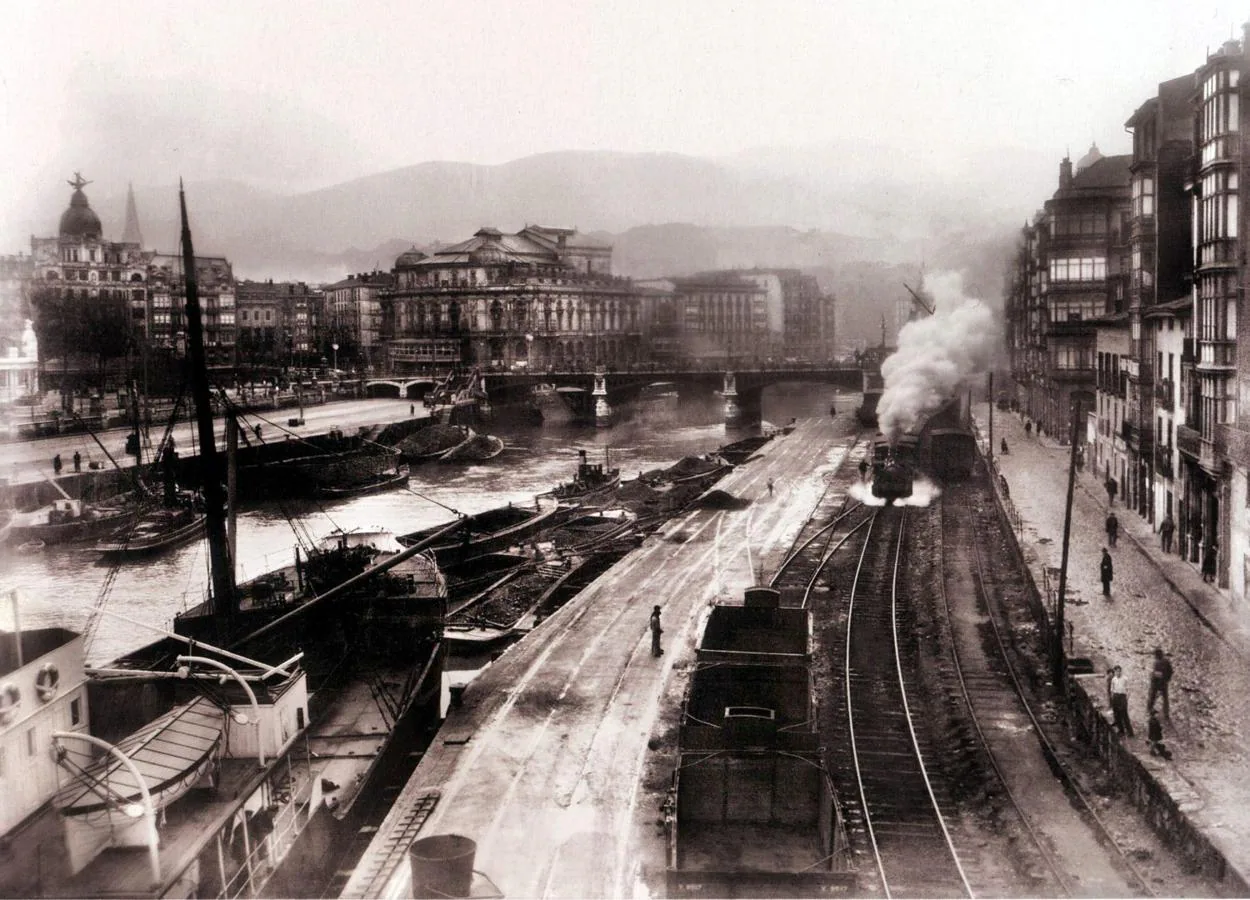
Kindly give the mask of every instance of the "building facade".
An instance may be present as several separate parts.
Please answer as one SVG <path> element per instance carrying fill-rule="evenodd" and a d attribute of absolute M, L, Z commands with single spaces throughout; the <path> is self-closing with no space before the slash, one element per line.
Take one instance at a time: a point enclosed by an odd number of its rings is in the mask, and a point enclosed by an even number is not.
<path fill-rule="evenodd" d="M 185 342 L 185 282 L 181 255 L 144 250 L 139 242 L 105 240 L 100 221 L 82 189 L 89 183 L 76 173 L 69 207 L 62 213 L 57 237 L 32 237 L 28 292 L 43 361 L 56 357 L 61 374 L 103 373 L 109 362 L 141 349 L 143 345 L 174 350 Z M 217 365 L 232 363 L 235 339 L 233 272 L 229 262 L 222 257 L 196 257 L 200 299 L 204 309 L 205 338 L 210 361 Z M 132 196 L 128 198 L 127 231 L 139 234 Z"/>
<path fill-rule="evenodd" d="M 394 285 L 394 274 L 374 270 L 370 273 L 354 274 L 343 280 L 323 288 L 324 330 L 321 348 L 323 355 L 335 354 L 340 362 L 349 361 L 366 369 L 382 361 L 381 347 L 383 315 L 382 311 L 383 297 L 391 292 Z"/>
<path fill-rule="evenodd" d="M 1169 515 L 1176 524 L 1176 549 L 1192 564 L 1214 563 L 1216 583 L 1243 599 L 1250 588 L 1250 311 L 1245 306 L 1249 249 L 1241 177 L 1249 136 L 1242 112 L 1250 67 L 1250 27 L 1246 25 L 1240 41 L 1227 41 L 1192 73 L 1160 84 L 1157 93 L 1136 109 L 1125 124 L 1133 136 L 1133 152 L 1128 165 L 1128 208 L 1120 239 L 1107 242 L 1106 277 L 1115 278 L 1112 261 L 1122 243 L 1128 254 L 1122 306 L 1117 293 L 1107 293 L 1109 311 L 1127 314 L 1127 352 L 1124 337 L 1109 326 L 1097 339 L 1098 397 L 1089 434 L 1101 444 L 1096 453 L 1099 466 L 1123 466 L 1120 489 L 1128 507 L 1156 526 Z M 1014 263 L 1007 298 L 1009 349 L 1020 400 L 1032 399 L 1026 410 L 1038 410 L 1038 393 L 1061 391 L 1052 371 L 1046 373 L 1041 348 L 1055 359 L 1054 323 L 1059 307 L 1087 301 L 1078 291 L 1057 291 L 1058 259 L 1097 259 L 1093 241 L 1055 245 L 1057 215 L 1069 213 L 1083 218 L 1085 209 L 1060 208 L 1052 201 L 1041 219 L 1026 227 Z M 1120 202 L 1119 185 L 1107 180 L 1103 188 L 1115 194 L 1106 210 L 1113 218 Z M 1040 336 L 1035 317 L 1039 311 L 1050 321 L 1049 332 Z M 1122 452 L 1112 440 L 1119 415 Z M 1080 166 L 1071 182 L 1081 182 Z M 1103 274 L 1095 261 L 1093 275 Z"/>
<path fill-rule="evenodd" d="M 237 357 L 240 364 L 259 364 L 279 366 L 306 365 L 310 354 L 320 354 L 314 336 L 324 295 L 321 290 L 303 282 L 245 281 L 236 283 L 237 329 Z"/>
<path fill-rule="evenodd" d="M 426 254 L 414 249 L 401 254 L 395 262 L 393 287 L 381 294 L 381 339 L 391 366 L 399 371 L 451 363 L 536 370 L 630 365 L 643 359 L 643 296 L 629 280 L 611 275 L 611 247 L 567 229 L 530 226 L 507 236 L 495 228 L 482 228 L 469 240 Z"/>

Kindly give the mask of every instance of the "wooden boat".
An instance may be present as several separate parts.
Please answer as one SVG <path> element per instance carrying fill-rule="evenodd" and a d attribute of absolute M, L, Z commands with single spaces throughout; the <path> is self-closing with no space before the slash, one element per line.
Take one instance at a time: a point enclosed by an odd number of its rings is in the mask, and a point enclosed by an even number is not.
<path fill-rule="evenodd" d="M 142 506 L 134 501 L 120 502 L 116 505 L 91 504 L 77 499 L 62 498 L 54 503 L 26 512 L 18 511 L 13 514 L 7 538 L 12 543 L 24 543 L 37 540 L 49 545 L 56 545 L 97 540 L 113 533 L 133 521 L 142 512 Z"/>
<path fill-rule="evenodd" d="M 558 503 L 549 503 L 544 506 L 537 503 L 534 508 L 512 506 L 500 507 L 462 518 L 452 536 L 438 540 L 431 548 L 440 565 L 446 565 L 480 556 L 486 553 L 504 550 L 517 543 L 527 540 L 540 530 L 563 522 L 576 512 L 576 507 Z M 401 535 L 398 539 L 402 545 L 411 546 L 456 523 L 443 523 L 442 525 Z"/>
<path fill-rule="evenodd" d="M 763 435 L 743 439 L 732 443 L 720 448 L 716 453 L 728 462 L 735 465 L 741 464 L 754 455 L 760 448 L 773 439 L 773 435 Z"/>
<path fill-rule="evenodd" d="M 400 464 L 393 473 L 382 473 L 361 483 L 347 486 L 322 485 L 317 487 L 316 491 L 319 496 L 332 499 L 358 496 L 382 492 L 402 487 L 408 483 L 410 475 L 408 466 Z"/>
<path fill-rule="evenodd" d="M 155 554 L 179 546 L 204 535 L 206 516 L 200 499 L 185 493 L 180 496 L 179 505 L 156 507 L 134 520 L 133 524 L 120 530 L 109 538 L 97 542 L 95 549 L 107 557 L 131 557 Z"/>
<path fill-rule="evenodd" d="M 320 496 L 324 490 L 349 490 L 358 485 L 373 485 L 386 475 L 395 473 L 400 460 L 399 451 L 374 442 L 363 435 L 348 436 L 335 429 L 329 433 L 280 442 L 271 442 L 252 448 L 252 460 L 238 468 L 239 493 L 245 497 L 273 497 Z"/>
<path fill-rule="evenodd" d="M 475 433 L 470 427 L 458 425 L 449 425 L 430 420 L 428 424 L 403 439 L 396 447 L 402 459 L 410 463 L 438 459 L 448 452 L 466 443 Z"/>
<path fill-rule="evenodd" d="M 156 811 L 163 810 L 195 786 L 215 763 L 222 746 L 225 723 L 225 712 L 206 697 L 200 696 L 172 709 L 117 744 L 118 749 L 131 759 L 145 783 Z M 115 819 L 119 808 L 142 803 L 143 794 L 133 772 L 114 755 L 107 753 L 59 791 L 53 802 L 61 814 L 89 821 Z"/>
<path fill-rule="evenodd" d="M 533 557 L 524 553 L 508 552 L 492 552 L 478 555 L 441 567 L 447 580 L 449 597 L 454 605 L 457 599 L 471 596 L 487 586 L 497 581 L 505 574 L 513 571 L 533 561 Z"/>
<path fill-rule="evenodd" d="M 439 456 L 438 460 L 444 462 L 481 462 L 497 457 L 504 450 L 504 441 L 496 436 L 485 434 L 471 433 L 469 437 L 454 447 Z"/>

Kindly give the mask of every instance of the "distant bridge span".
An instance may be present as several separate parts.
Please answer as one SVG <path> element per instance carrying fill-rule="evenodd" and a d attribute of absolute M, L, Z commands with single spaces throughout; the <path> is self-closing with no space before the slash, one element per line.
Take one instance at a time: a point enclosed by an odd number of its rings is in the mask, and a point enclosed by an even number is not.
<path fill-rule="evenodd" d="M 481 376 L 492 403 L 504 405 L 523 403 L 530 398 L 533 388 L 541 384 L 583 391 L 587 401 L 583 414 L 591 416 L 599 398 L 611 408 L 636 400 L 645 389 L 656 383 L 672 383 L 680 395 L 720 393 L 725 399 L 727 420 L 739 416 L 758 419 L 762 390 L 774 384 L 801 382 L 831 384 L 844 389 L 857 390 L 862 387 L 862 369 L 854 365 L 814 365 L 810 366 L 758 367 L 750 366 L 732 369 L 699 369 L 659 367 L 646 370 L 609 371 L 487 372 Z M 441 376 L 395 377 L 372 379 L 366 382 L 366 391 L 369 397 L 398 397 L 420 400 L 441 381 Z"/>

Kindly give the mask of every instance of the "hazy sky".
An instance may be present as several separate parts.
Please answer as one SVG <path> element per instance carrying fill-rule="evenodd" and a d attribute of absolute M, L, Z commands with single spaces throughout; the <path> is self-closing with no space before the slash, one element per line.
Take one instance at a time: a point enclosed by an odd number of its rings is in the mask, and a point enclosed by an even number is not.
<path fill-rule="evenodd" d="M 951 2 L 807 0 L 612 0 L 458 0 L 454 2 L 98 2 L 11 1 L 5 5 L 5 50 L 0 60 L 0 253 L 23 249 L 31 229 L 47 232 L 64 206 L 64 180 L 77 168 L 108 192 L 127 179 L 150 185 L 174 179 L 236 178 L 278 190 L 301 189 L 430 159 L 495 163 L 551 149 L 596 149 L 722 155 L 761 145 L 809 145 L 853 139 L 906 147 L 922 142 L 954 166 L 970 150 L 1000 147 L 1033 147 L 1057 161 L 1069 145 L 1076 157 L 1095 139 L 1106 153 L 1126 151 L 1123 121 L 1163 80 L 1193 71 L 1250 13 L 1245 5 L 1207 0 L 955 0 Z"/>

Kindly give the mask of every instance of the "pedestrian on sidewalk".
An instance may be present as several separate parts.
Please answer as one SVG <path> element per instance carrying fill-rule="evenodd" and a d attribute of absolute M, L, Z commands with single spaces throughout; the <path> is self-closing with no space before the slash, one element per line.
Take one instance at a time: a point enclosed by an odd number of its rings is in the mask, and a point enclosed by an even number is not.
<path fill-rule="evenodd" d="M 1171 552 L 1172 539 L 1175 531 L 1175 523 L 1170 513 L 1167 513 L 1160 527 L 1161 545 L 1162 551 L 1166 554 Z"/>
<path fill-rule="evenodd" d="M 1151 754 L 1170 760 L 1172 757 L 1172 753 L 1163 742 L 1163 728 L 1156 711 L 1151 709 L 1149 713 L 1148 732 L 1148 742 Z"/>
<path fill-rule="evenodd" d="M 1024 427 L 1026 435 L 1026 437 L 1031 437 L 1033 428 L 1031 421 L 1026 419 Z"/>
<path fill-rule="evenodd" d="M 59 476 L 63 468 L 63 464 L 59 453 L 54 456 L 53 461 L 54 475 Z"/>
<path fill-rule="evenodd" d="M 1156 699 L 1162 698 L 1163 718 L 1170 722 L 1169 685 L 1173 675 L 1173 669 L 1172 664 L 1161 647 L 1155 647 L 1154 652 L 1154 661 L 1150 679 L 1148 695 L 1148 710 L 1152 715 L 1155 710 Z"/>
<path fill-rule="evenodd" d="M 1105 487 L 1108 497 L 1109 505 L 1113 505 L 1117 489 L 1115 481 L 1108 476 L 1105 481 Z"/>
<path fill-rule="evenodd" d="M 1104 547 L 1102 550 L 1102 555 L 1100 563 L 1100 576 L 1102 583 L 1104 596 L 1111 597 L 1110 589 L 1113 576 L 1113 562 L 1108 550 Z"/>
<path fill-rule="evenodd" d="M 72 459 L 75 473 L 81 472 L 81 467 L 82 457 L 80 452 L 76 450 L 73 455 Z"/>
<path fill-rule="evenodd" d="M 1109 703 L 1113 714 L 1113 725 L 1122 736 L 1133 737 L 1134 733 L 1128 711 L 1127 680 L 1123 674 L 1121 666 L 1117 665 L 1108 671 L 1107 679 Z"/>
<path fill-rule="evenodd" d="M 1213 540 L 1206 548 L 1203 555 L 1201 569 L 1204 582 L 1210 583 L 1214 583 L 1216 579 L 1217 559 L 1217 543 Z"/>
<path fill-rule="evenodd" d="M 663 630 L 661 626 L 661 609 L 659 605 L 654 605 L 650 618 L 650 627 L 652 639 L 652 646 L 651 648 L 653 657 L 658 657 L 663 655 L 660 639 Z"/>
<path fill-rule="evenodd" d="M 1118 520 L 1114 512 L 1109 512 L 1105 522 L 1105 529 L 1111 546 L 1115 547 L 1117 542 L 1119 525 Z"/>
<path fill-rule="evenodd" d="M 1076 467 L 1078 472 L 1082 472 L 1085 464 L 1085 449 L 1083 446 L 1078 449 L 1076 459 Z"/>

